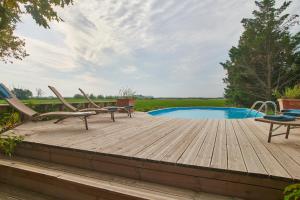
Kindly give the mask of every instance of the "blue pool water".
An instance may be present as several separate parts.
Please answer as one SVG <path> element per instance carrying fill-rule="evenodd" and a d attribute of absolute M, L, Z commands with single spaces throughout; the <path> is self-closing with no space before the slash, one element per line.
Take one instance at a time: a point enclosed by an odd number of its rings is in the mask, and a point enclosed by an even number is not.
<path fill-rule="evenodd" d="M 251 111 L 250 113 L 250 109 L 244 108 L 230 108 L 210 107 L 180 107 L 176 108 L 169 108 L 151 111 L 147 113 L 153 116 L 161 116 L 174 118 L 191 119 L 239 119 L 250 118 L 261 117 L 264 115 L 261 113 L 256 112 L 258 111 Z"/>

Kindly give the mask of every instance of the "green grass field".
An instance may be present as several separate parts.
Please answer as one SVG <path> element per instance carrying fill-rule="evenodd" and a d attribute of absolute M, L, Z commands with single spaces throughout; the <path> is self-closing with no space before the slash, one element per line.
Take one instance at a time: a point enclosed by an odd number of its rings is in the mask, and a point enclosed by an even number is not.
<path fill-rule="evenodd" d="M 144 100 L 136 100 L 135 109 L 135 110 L 140 111 L 144 111 L 144 112 L 157 109 L 171 107 L 181 107 L 202 106 L 210 106 L 221 107 L 228 106 L 225 99 L 146 99 Z M 60 102 L 56 99 L 32 99 L 28 100 L 24 100 L 25 103 L 34 104 L 53 104 L 58 103 Z M 67 98 L 67 101 L 73 103 L 77 103 L 86 102 L 85 99 L 81 99 Z M 113 100 L 106 100 L 98 99 L 94 101 L 100 102 L 115 101 Z M 0 100 L 0 104 L 5 104 L 5 100 Z"/>
<path fill-rule="evenodd" d="M 173 107 L 182 107 L 201 106 L 207 106 L 222 107 L 227 106 L 226 101 L 225 99 L 150 99 L 148 100 L 137 100 L 135 105 L 135 109 L 138 111 L 148 111 L 162 108 Z"/>

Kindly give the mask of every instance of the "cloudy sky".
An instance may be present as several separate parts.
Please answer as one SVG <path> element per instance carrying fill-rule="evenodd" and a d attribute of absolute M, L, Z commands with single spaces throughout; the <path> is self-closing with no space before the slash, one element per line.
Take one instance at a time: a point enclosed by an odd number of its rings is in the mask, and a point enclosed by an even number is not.
<path fill-rule="evenodd" d="M 28 88 L 33 91 L 37 88 L 42 88 L 46 95 L 52 95 L 46 85 L 55 85 L 66 97 L 78 93 L 77 87 L 81 87 L 88 92 L 93 94 L 116 95 L 121 87 L 129 87 L 144 95 L 152 95 L 158 97 L 222 97 L 224 86 L 222 82 L 225 73 L 219 63 L 225 61 L 231 46 L 236 45 L 243 29 L 240 22 L 243 17 L 250 17 L 252 11 L 255 7 L 253 0 L 163 0 L 75 0 L 73 5 L 57 12 L 65 21 L 61 23 L 51 23 L 51 29 L 44 29 L 36 25 L 29 16 L 24 17 L 22 23 L 18 25 L 17 34 L 26 40 L 26 50 L 31 55 L 22 61 L 16 61 L 12 64 L 0 63 L 0 80 L 10 86 Z M 299 14 L 300 8 L 300 1 L 295 0 L 291 7 L 289 12 Z"/>

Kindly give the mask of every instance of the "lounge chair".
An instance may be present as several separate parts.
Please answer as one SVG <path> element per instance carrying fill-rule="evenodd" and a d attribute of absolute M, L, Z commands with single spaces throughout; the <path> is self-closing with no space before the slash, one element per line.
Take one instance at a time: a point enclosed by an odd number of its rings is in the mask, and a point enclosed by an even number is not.
<path fill-rule="evenodd" d="M 107 107 L 101 107 L 104 108 L 116 108 L 118 110 L 126 111 L 129 117 L 131 118 L 132 116 L 132 112 L 133 106 L 126 106 L 122 107 L 118 106 L 111 106 Z M 79 90 L 90 104 L 95 108 L 101 108 L 100 106 L 95 103 L 95 102 L 91 100 L 87 94 L 80 88 L 79 89 Z"/>
<path fill-rule="evenodd" d="M 88 108 L 80 109 L 76 108 L 66 101 L 60 93 L 52 86 L 48 86 L 50 89 L 57 97 L 63 104 L 65 107 L 74 112 L 82 112 L 93 111 L 97 113 L 97 114 L 102 113 L 109 113 L 111 114 L 111 118 L 113 122 L 115 121 L 114 114 L 117 110 L 116 108 Z"/>
<path fill-rule="evenodd" d="M 285 138 L 288 139 L 290 131 L 290 129 L 295 128 L 299 128 L 300 126 L 300 119 L 290 116 L 281 115 L 279 116 L 265 116 L 265 118 L 256 118 L 255 121 L 264 122 L 264 123 L 268 123 L 270 124 L 268 140 L 268 143 L 270 143 L 272 137 L 281 135 L 285 135 Z M 281 127 L 281 126 L 285 126 L 287 127 L 286 132 L 282 133 L 274 134 L 272 133 Z M 278 127 L 274 128 L 273 129 L 274 125 L 278 125 Z"/>
<path fill-rule="evenodd" d="M 58 118 L 60 119 L 53 123 L 58 123 L 58 122 L 63 120 L 64 119 L 72 117 L 76 117 L 83 118 L 85 125 L 86 130 L 88 130 L 88 128 L 87 117 L 96 114 L 96 112 L 64 112 L 56 111 L 58 112 L 39 113 L 30 108 L 23 103 L 13 94 L 10 91 L 4 84 L 0 83 L 0 97 L 6 100 L 8 103 L 10 105 L 28 117 L 28 120 L 32 120 L 33 121 L 44 118 L 49 117 L 55 116 L 56 117 L 60 117 Z"/>
<path fill-rule="evenodd" d="M 282 114 L 290 116 L 294 116 L 295 117 L 300 118 L 300 109 L 290 109 L 288 110 L 282 110 L 281 113 Z"/>
<path fill-rule="evenodd" d="M 285 110 L 281 110 L 281 112 L 300 112 L 300 109 L 283 109 Z"/>

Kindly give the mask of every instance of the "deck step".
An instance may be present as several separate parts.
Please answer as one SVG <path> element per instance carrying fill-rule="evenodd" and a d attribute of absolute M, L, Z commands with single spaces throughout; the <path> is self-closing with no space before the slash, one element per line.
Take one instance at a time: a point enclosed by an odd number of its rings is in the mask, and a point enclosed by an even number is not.
<path fill-rule="evenodd" d="M 38 193 L 23 189 L 22 188 L 0 183 L 0 199 L 3 200 L 58 200 L 55 198 L 49 197 L 49 196 Z"/>
<path fill-rule="evenodd" d="M 87 200 L 92 199 L 94 200 L 99 199 L 159 199 L 163 200 L 180 199 L 211 200 L 231 200 L 236 198 L 222 196 L 183 189 L 157 184 L 116 176 L 68 166 L 30 159 L 18 157 L 10 158 L 4 157 L 0 157 L 0 182 L 9 184 L 57 198 L 62 199 L 83 199 Z"/>

